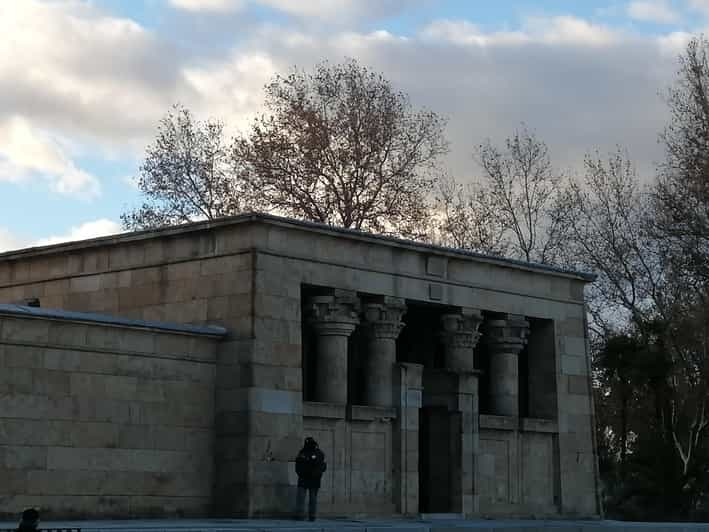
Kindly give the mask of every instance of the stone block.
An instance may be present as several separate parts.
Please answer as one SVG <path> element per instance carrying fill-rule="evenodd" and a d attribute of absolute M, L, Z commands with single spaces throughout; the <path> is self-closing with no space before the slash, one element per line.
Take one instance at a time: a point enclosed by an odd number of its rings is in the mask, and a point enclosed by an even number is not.
<path fill-rule="evenodd" d="M 70 375 L 66 372 L 41 369 L 33 369 L 31 372 L 31 389 L 29 391 L 36 394 L 50 396 L 65 396 L 70 394 Z"/>
<path fill-rule="evenodd" d="M 101 447 L 110 448 L 117 447 L 119 443 L 119 426 L 110 422 L 77 422 L 72 425 L 71 436 L 71 445 L 78 447 Z"/>
<path fill-rule="evenodd" d="M 590 415 L 591 411 L 591 396 L 587 395 L 567 395 L 560 407 L 561 410 L 567 413 L 581 415 Z"/>
<path fill-rule="evenodd" d="M 122 424 L 130 423 L 132 416 L 131 404 L 126 401 L 120 401 L 109 399 L 105 399 L 97 400 L 94 396 L 88 395 L 73 398 L 73 415 L 68 418 L 73 420 L 76 415 L 80 421 L 98 421 Z"/>
<path fill-rule="evenodd" d="M 100 285 L 103 290 L 111 289 L 126 288 L 132 285 L 132 270 L 125 270 L 127 271 L 112 272 L 104 273 L 100 275 L 101 280 Z"/>
<path fill-rule="evenodd" d="M 91 292 L 98 291 L 101 287 L 101 275 L 90 275 L 88 276 L 74 277 L 69 280 L 69 291 L 76 293 Z"/>
<path fill-rule="evenodd" d="M 109 248 L 108 255 L 108 269 L 115 270 L 138 267 L 144 264 L 145 260 L 143 243 L 134 243 L 120 244 Z"/>
<path fill-rule="evenodd" d="M 249 269 L 251 266 L 251 257 L 250 253 L 240 253 L 242 254 L 229 255 L 212 258 L 205 258 L 200 261 L 200 274 L 203 276 L 209 276 L 232 273 L 238 271 Z"/>
<path fill-rule="evenodd" d="M 32 369 L 27 368 L 5 367 L 4 364 L 0 364 L 0 394 L 10 394 L 21 393 L 28 394 L 33 392 L 33 386 Z"/>
<path fill-rule="evenodd" d="M 42 349 L 19 345 L 6 345 L 3 350 L 4 366 L 7 368 L 22 368 L 33 369 L 42 367 L 44 350 Z"/>
<path fill-rule="evenodd" d="M 27 493 L 28 484 L 27 479 L 27 472 L 23 470 L 0 468 L 0 478 L 2 478 L 2 482 L 0 482 L 0 495 L 3 499 L 3 512 L 7 512 L 9 509 L 6 505 L 8 496 L 15 496 Z M 25 506 L 24 508 L 31 507 L 29 506 Z"/>
<path fill-rule="evenodd" d="M 207 315 L 206 317 L 208 322 L 212 322 L 216 320 L 226 320 L 230 315 L 230 296 L 217 296 L 208 298 L 207 303 Z"/>
<path fill-rule="evenodd" d="M 156 335 L 148 331 L 130 330 L 126 329 L 121 331 L 120 332 L 120 350 L 128 352 L 136 352 L 152 354 L 155 353 L 155 342 Z M 111 334 L 108 332 L 107 336 Z"/>
<path fill-rule="evenodd" d="M 240 387 L 257 387 L 299 392 L 302 391 L 302 368 L 265 365 L 252 363 L 253 364 L 242 364 L 239 371 L 240 383 Z"/>
<path fill-rule="evenodd" d="M 46 464 L 47 452 L 46 447 L 38 446 L 19 446 L 10 445 L 2 447 L 2 455 L 4 455 L 4 468 L 9 469 L 20 469 L 24 470 L 39 469 L 46 469 Z"/>
<path fill-rule="evenodd" d="M 426 273 L 433 276 L 440 277 L 445 277 L 447 268 L 448 258 L 441 256 L 428 256 L 426 260 Z"/>
<path fill-rule="evenodd" d="M 4 341 L 10 343 L 33 343 L 46 344 L 48 340 L 50 323 L 50 320 L 31 318 L 22 319 L 20 318 L 2 318 L 2 335 Z"/>
<path fill-rule="evenodd" d="M 166 282 L 167 276 L 166 268 L 162 267 L 150 267 L 148 268 L 138 268 L 131 270 L 131 286 L 156 285 Z"/>
<path fill-rule="evenodd" d="M 140 286 L 132 286 L 124 288 L 118 288 L 117 291 L 119 308 L 122 312 L 125 309 L 139 309 L 150 306 L 158 305 L 163 303 L 163 295 L 160 286 L 155 284 L 149 284 Z"/>
<path fill-rule="evenodd" d="M 586 339 L 582 337 L 565 336 L 563 339 L 564 348 L 564 352 L 566 355 L 577 356 L 585 358 L 586 356 Z"/>
<path fill-rule="evenodd" d="M 282 390 L 276 390 L 264 388 L 247 388 L 229 392 L 222 392 L 234 395 L 235 403 L 239 410 L 247 410 L 278 414 L 302 414 L 302 393 Z M 219 394 L 221 393 L 217 391 L 217 401 L 220 401 Z"/>
<path fill-rule="evenodd" d="M 188 261 L 184 262 L 180 262 L 169 264 L 167 265 L 166 269 L 167 281 L 193 280 L 196 279 L 200 276 L 201 266 L 200 261 Z"/>
<path fill-rule="evenodd" d="M 568 393 L 576 395 L 590 395 L 591 382 L 590 378 L 586 376 L 573 375 L 569 375 L 567 378 Z"/>
<path fill-rule="evenodd" d="M 45 296 L 57 296 L 66 294 L 69 290 L 69 279 L 60 279 L 56 280 L 50 281 L 43 283 Z M 42 306 L 45 306 L 45 302 L 44 298 L 41 300 Z M 47 305 L 49 308 L 53 308 L 51 306 Z"/>
<path fill-rule="evenodd" d="M 588 376 L 588 367 L 586 358 L 581 356 L 561 355 L 561 365 L 562 373 L 567 375 Z"/>
<path fill-rule="evenodd" d="M 47 468 L 57 470 L 119 471 L 153 472 L 157 473 L 166 472 L 198 472 L 203 465 L 204 459 L 184 452 L 135 449 L 120 449 L 64 447 L 47 447 Z"/>
<path fill-rule="evenodd" d="M 146 264 L 156 264 L 163 263 L 166 258 L 166 253 L 163 240 L 151 240 L 149 241 L 144 241 L 144 255 Z"/>
<path fill-rule="evenodd" d="M 86 338 L 88 326 L 79 324 L 59 321 L 50 322 L 48 337 L 48 344 L 55 346 L 70 346 L 77 345 L 83 347 L 86 343 Z"/>

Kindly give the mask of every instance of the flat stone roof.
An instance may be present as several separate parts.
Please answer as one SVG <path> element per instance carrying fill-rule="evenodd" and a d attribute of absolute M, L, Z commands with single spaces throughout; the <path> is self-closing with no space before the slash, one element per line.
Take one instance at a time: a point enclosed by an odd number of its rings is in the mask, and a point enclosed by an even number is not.
<path fill-rule="evenodd" d="M 296 227 L 308 231 L 342 236 L 348 238 L 415 250 L 419 251 L 468 258 L 515 268 L 576 278 L 585 282 L 593 282 L 596 278 L 595 274 L 556 267 L 549 265 L 530 262 L 455 248 L 441 246 L 385 235 L 377 234 L 319 223 L 282 217 L 265 213 L 247 212 L 238 215 L 211 220 L 201 221 L 154 229 L 122 233 L 114 235 L 50 245 L 33 247 L 0 253 L 0 260 L 16 260 L 36 256 L 142 240 L 202 231 L 220 227 L 249 223 L 261 223 L 274 225 Z"/>
<path fill-rule="evenodd" d="M 39 318 L 106 325 L 149 329 L 167 332 L 196 335 L 223 336 L 228 332 L 225 328 L 218 326 L 197 326 L 153 321 L 128 319 L 121 317 L 101 314 L 35 307 L 13 304 L 0 304 L 0 316 L 6 316 Z"/>

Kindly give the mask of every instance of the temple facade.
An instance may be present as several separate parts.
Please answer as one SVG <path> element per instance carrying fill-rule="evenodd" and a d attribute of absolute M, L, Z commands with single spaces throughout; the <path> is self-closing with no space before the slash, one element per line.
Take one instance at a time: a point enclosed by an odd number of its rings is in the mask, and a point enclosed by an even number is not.
<path fill-rule="evenodd" d="M 31 446 L 38 459 L 4 467 L 18 481 L 0 487 L 0 497 L 12 511 L 35 501 L 54 515 L 68 515 L 78 504 L 85 515 L 139 516 L 152 515 L 291 516 L 295 499 L 294 460 L 305 436 L 315 437 L 329 462 L 318 501 L 323 516 L 380 516 L 448 513 L 476 517 L 596 517 L 600 515 L 593 412 L 583 290 L 591 275 L 258 214 L 247 214 L 226 219 L 0 254 L 0 303 L 40 307 L 26 316 L 20 307 L 0 306 L 0 374 L 44 376 L 49 372 L 65 386 L 3 388 L 4 396 L 25 409 L 0 408 L 0 449 L 10 454 Z M 90 370 L 98 356 L 161 360 L 161 372 L 123 363 Z M 64 440 L 18 436 L 28 426 L 14 413 L 23 411 L 39 432 L 52 428 L 66 432 Z M 117 332 L 124 329 L 145 339 L 134 349 L 122 345 Z M 76 406 L 63 411 L 47 407 L 60 399 Z M 126 500 L 127 477 L 141 497 Z M 76 375 L 96 372 L 92 387 Z M 75 364 L 63 363 L 78 351 L 84 354 Z M 67 327 L 83 327 L 79 341 Z M 198 434 L 199 446 L 183 444 Z M 156 425 L 166 437 L 155 438 Z"/>

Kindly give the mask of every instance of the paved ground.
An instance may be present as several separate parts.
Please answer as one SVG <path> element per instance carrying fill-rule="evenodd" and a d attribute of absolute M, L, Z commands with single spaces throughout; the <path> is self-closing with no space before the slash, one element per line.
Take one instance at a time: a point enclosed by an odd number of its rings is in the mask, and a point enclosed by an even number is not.
<path fill-rule="evenodd" d="M 83 532 L 99 532 L 103 531 L 126 532 L 265 532 L 273 530 L 280 532 L 333 532 L 338 529 L 348 532 L 369 532 L 376 529 L 380 532 L 391 529 L 395 532 L 454 532 L 453 529 L 471 529 L 471 532 L 492 532 L 492 529 L 514 532 L 533 532 L 540 530 L 552 529 L 556 532 L 656 532 L 709 532 L 709 523 L 645 523 L 610 521 L 515 520 L 469 520 L 445 518 L 428 518 L 422 519 L 376 520 L 323 519 L 313 522 L 289 520 L 226 519 L 122 520 L 49 521 L 41 522 L 42 527 L 55 528 L 80 527 Z M 16 523 L 0 522 L 0 528 L 15 528 Z"/>

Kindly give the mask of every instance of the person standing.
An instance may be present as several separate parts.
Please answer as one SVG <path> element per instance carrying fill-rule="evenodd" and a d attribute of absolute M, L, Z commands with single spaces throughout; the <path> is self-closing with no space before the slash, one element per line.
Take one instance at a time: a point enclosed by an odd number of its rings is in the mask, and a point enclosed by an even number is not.
<path fill-rule="evenodd" d="M 296 511 L 298 519 L 302 519 L 304 512 L 306 492 L 309 496 L 308 515 L 309 521 L 314 521 L 316 517 L 317 505 L 317 494 L 320 487 L 321 478 L 327 467 L 324 454 L 320 449 L 316 441 L 311 437 L 307 437 L 304 442 L 304 445 L 296 458 L 295 466 L 298 477 L 297 499 L 296 504 Z"/>

